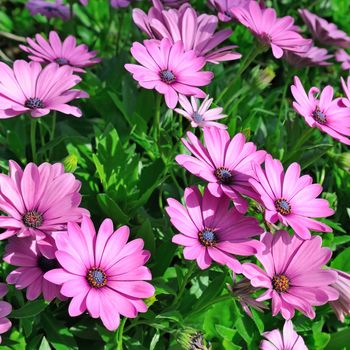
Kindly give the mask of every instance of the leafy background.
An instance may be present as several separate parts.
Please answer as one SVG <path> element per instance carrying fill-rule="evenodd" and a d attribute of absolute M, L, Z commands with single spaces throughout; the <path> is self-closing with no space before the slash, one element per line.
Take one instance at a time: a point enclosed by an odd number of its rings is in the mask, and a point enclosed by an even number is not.
<path fill-rule="evenodd" d="M 91 0 L 87 8 L 74 4 L 75 17 L 64 24 L 60 19 L 48 21 L 42 16 L 31 17 L 24 8 L 25 0 L 2 1 L 0 3 L 0 46 L 1 60 L 25 58 L 17 45 L 25 38 L 54 29 L 64 36 L 72 34 L 93 49 L 99 49 L 103 62 L 84 73 L 81 88 L 90 94 L 90 98 L 79 103 L 83 111 L 82 119 L 58 115 L 54 133 L 52 115 L 40 119 L 37 146 L 38 162 L 64 161 L 66 169 L 82 181 L 83 206 L 89 209 L 97 226 L 105 217 L 111 217 L 116 225 L 128 224 L 134 237 L 142 237 L 152 256 L 149 264 L 157 291 L 155 297 L 147 301 L 150 306 L 149 311 L 135 319 L 126 321 L 124 331 L 107 332 L 100 323 L 86 315 L 76 318 L 69 318 L 66 303 L 46 303 L 41 299 L 31 302 L 25 301 L 23 292 L 11 286 L 7 299 L 12 303 L 14 310 L 11 316 L 14 326 L 4 339 L 0 349 L 107 349 L 122 349 L 120 338 L 124 338 L 123 349 L 181 349 L 176 340 L 186 326 L 190 326 L 203 332 L 213 349 L 257 349 L 262 332 L 283 326 L 281 317 L 272 318 L 270 310 L 262 314 L 254 311 L 252 320 L 244 313 L 239 304 L 228 293 L 226 283 L 232 283 L 232 276 L 227 268 L 218 265 L 202 272 L 182 258 L 181 249 L 170 242 L 174 232 L 165 213 L 166 197 L 181 199 L 186 186 L 201 182 L 176 165 L 174 158 L 180 152 L 184 152 L 180 139 L 189 127 L 188 123 L 162 104 L 158 115 L 159 99 L 154 92 L 138 88 L 136 83 L 122 66 L 131 60 L 129 50 L 133 41 L 142 41 L 144 37 L 131 21 L 131 8 L 117 10 L 110 8 L 107 0 Z M 296 70 L 283 61 L 276 61 L 269 52 L 257 57 L 245 73 L 238 77 L 239 61 L 206 67 L 215 73 L 215 78 L 206 91 L 213 97 L 218 97 L 228 83 L 234 81 L 232 88 L 217 105 L 225 106 L 226 120 L 231 136 L 240 131 L 275 157 L 281 159 L 285 167 L 297 160 L 304 170 L 325 187 L 323 195 L 337 212 L 330 220 L 325 220 L 335 231 L 331 234 L 323 234 L 324 244 L 334 250 L 332 266 L 350 272 L 349 200 L 350 196 L 350 154 L 347 148 L 315 129 L 309 129 L 302 119 L 291 109 L 291 95 L 289 90 L 293 76 L 297 74 L 307 87 L 333 85 L 337 95 L 340 91 L 340 76 L 346 77 L 349 72 L 341 72 L 339 63 L 327 67 Z M 329 306 L 318 307 L 316 319 L 312 321 L 299 314 L 294 319 L 295 328 L 304 338 L 310 349 L 350 349 L 349 319 L 343 324 L 338 321 Z M 0 122 L 0 172 L 7 173 L 9 159 L 13 159 L 24 165 L 32 160 L 30 145 L 30 117 L 23 116 Z M 304 7 L 336 23 L 350 34 L 349 0 L 314 1 L 298 0 L 266 1 L 277 10 L 279 15 L 292 15 L 303 28 L 297 9 Z M 230 40 L 237 45 L 244 58 L 251 54 L 254 44 L 251 34 L 245 29 L 233 23 L 220 25 L 236 28 Z M 204 0 L 194 0 L 190 2 L 198 11 L 209 12 Z M 3 281 L 12 268 L 2 262 L 0 273 Z M 150 5 L 149 1 L 138 1 L 132 5 L 148 9 Z M 264 84 L 264 77 L 274 77 L 270 85 Z M 258 213 L 251 209 L 250 214 L 261 218 Z M 0 242 L 1 255 L 6 243 Z"/>

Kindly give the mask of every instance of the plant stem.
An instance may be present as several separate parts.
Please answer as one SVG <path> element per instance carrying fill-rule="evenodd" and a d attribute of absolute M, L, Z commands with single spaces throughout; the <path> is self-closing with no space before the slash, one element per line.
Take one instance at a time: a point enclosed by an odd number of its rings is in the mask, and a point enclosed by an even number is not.
<path fill-rule="evenodd" d="M 127 318 L 124 317 L 121 321 L 118 331 L 117 346 L 117 350 L 123 350 L 123 336 L 124 328 Z"/>
<path fill-rule="evenodd" d="M 55 134 L 56 124 L 56 110 L 53 114 L 52 119 L 52 123 L 50 131 L 50 137 L 49 141 L 52 142 L 54 138 Z M 50 160 L 52 155 L 53 149 L 54 148 L 50 148 L 49 155 L 49 160 Z"/>
<path fill-rule="evenodd" d="M 226 294 L 219 297 L 218 298 L 211 301 L 206 304 L 198 309 L 197 309 L 188 315 L 188 316 L 192 316 L 198 313 L 200 313 L 202 312 L 211 306 L 215 304 L 220 302 L 229 300 L 233 300 L 233 298 L 231 294 Z"/>
<path fill-rule="evenodd" d="M 179 289 L 179 293 L 176 296 L 171 306 L 176 306 L 181 298 L 185 290 L 187 284 L 190 278 L 191 277 L 196 265 L 192 262 L 183 280 Z"/>
<path fill-rule="evenodd" d="M 160 118 L 161 100 L 161 95 L 159 94 L 157 94 L 156 99 L 156 109 L 155 116 L 153 124 L 153 133 L 154 139 L 158 142 L 160 135 Z"/>
<path fill-rule="evenodd" d="M 36 125 L 37 121 L 35 118 L 31 118 L 31 127 L 30 136 L 31 142 L 32 160 L 35 164 L 37 159 L 36 150 Z"/>

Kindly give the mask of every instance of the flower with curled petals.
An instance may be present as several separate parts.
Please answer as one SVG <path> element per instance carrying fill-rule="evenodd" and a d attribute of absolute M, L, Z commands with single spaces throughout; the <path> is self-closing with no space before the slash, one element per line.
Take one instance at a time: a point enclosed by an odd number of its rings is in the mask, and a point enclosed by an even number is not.
<path fill-rule="evenodd" d="M 156 289 L 147 281 L 152 279 L 151 273 L 148 268 L 144 266 L 150 257 L 149 251 L 143 250 L 144 242 L 141 238 L 127 242 L 129 237 L 129 229 L 126 225 L 114 231 L 113 224 L 110 219 L 106 219 L 102 222 L 97 235 L 92 220 L 84 216 L 80 227 L 77 223 L 68 223 L 67 232 L 55 236 L 57 246 L 56 257 L 62 268 L 51 270 L 45 274 L 44 278 L 51 282 L 61 286 L 61 293 L 71 299 L 68 312 L 72 316 L 78 316 L 87 310 L 92 318 L 100 318 L 107 329 L 111 331 L 118 329 L 121 315 L 130 318 L 135 318 L 139 312 L 147 312 L 147 307 L 142 299 L 152 297 Z"/>
<path fill-rule="evenodd" d="M 12 324 L 10 320 L 6 318 L 11 312 L 12 311 L 12 307 L 10 303 L 6 302 L 7 301 L 0 300 L 0 335 L 6 332 L 11 328 Z M 6 295 L 8 291 L 7 287 L 5 283 L 0 283 L 0 297 L 1 299 Z M 1 335 L 0 338 L 0 345 L 2 341 Z"/>
<path fill-rule="evenodd" d="M 262 250 L 263 246 L 260 242 L 251 238 L 264 232 L 260 226 L 257 219 L 250 217 L 246 217 L 241 214 L 234 208 L 229 208 L 230 199 L 225 196 L 215 197 L 209 192 L 207 187 L 202 195 L 196 186 L 185 190 L 185 200 L 186 206 L 181 205 L 176 199 L 169 198 L 166 210 L 170 218 L 171 222 L 180 233 L 175 235 L 172 240 L 175 243 L 184 246 L 184 258 L 190 260 L 196 260 L 198 265 L 201 269 L 205 269 L 209 267 L 213 261 L 227 266 L 237 273 L 242 273 L 242 267 L 236 256 L 251 256 Z"/>
<path fill-rule="evenodd" d="M 232 15 L 230 10 L 233 8 L 238 7 L 248 8 L 250 1 L 251 0 L 209 0 L 210 5 L 214 7 L 218 12 L 218 18 L 223 22 L 227 22 L 231 21 L 233 16 Z"/>
<path fill-rule="evenodd" d="M 333 64 L 327 60 L 331 59 L 334 55 L 329 54 L 327 50 L 323 48 L 319 48 L 315 46 L 311 46 L 306 52 L 299 53 L 290 51 L 286 51 L 285 56 L 286 61 L 293 66 L 300 68 L 311 66 L 327 66 Z"/>
<path fill-rule="evenodd" d="M 338 273 L 338 278 L 336 282 L 332 285 L 339 293 L 339 299 L 331 302 L 330 303 L 339 321 L 344 322 L 345 320 L 345 316 L 350 316 L 350 274 L 336 269 L 332 269 Z"/>
<path fill-rule="evenodd" d="M 279 313 L 287 320 L 293 318 L 296 310 L 298 310 L 311 319 L 315 318 L 315 312 L 312 306 L 319 306 L 338 299 L 340 293 L 332 286 L 338 279 L 337 272 L 321 268 L 330 260 L 332 254 L 330 248 L 322 248 L 322 240 L 319 236 L 315 236 L 308 240 L 302 240 L 296 235 L 290 236 L 288 232 L 284 231 L 278 231 L 274 234 L 266 233 L 261 236 L 261 241 L 265 246 L 265 250 L 255 255 L 264 268 L 263 269 L 252 263 L 247 263 L 243 264 L 243 273 L 251 282 L 254 287 L 259 287 L 268 289 L 256 300 L 261 301 L 272 299 L 272 315 L 275 316 Z"/>

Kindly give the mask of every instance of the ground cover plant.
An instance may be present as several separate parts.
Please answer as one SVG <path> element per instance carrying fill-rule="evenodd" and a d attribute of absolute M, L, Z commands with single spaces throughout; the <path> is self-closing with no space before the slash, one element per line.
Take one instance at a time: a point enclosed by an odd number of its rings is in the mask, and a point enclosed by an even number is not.
<path fill-rule="evenodd" d="M 350 348 L 350 149 L 350 45 L 349 0 L 263 0 L 162 0 L 0 0 L 0 8 L 0 316 L 1 349 L 43 349 L 216 350 L 260 349 L 267 350 L 342 350 Z"/>

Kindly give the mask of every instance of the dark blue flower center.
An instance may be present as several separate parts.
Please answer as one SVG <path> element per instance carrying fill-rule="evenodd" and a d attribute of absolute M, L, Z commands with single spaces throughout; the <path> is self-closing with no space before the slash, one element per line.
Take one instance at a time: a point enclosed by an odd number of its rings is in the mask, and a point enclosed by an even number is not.
<path fill-rule="evenodd" d="M 198 113 L 199 112 L 194 112 L 192 117 L 195 122 L 198 123 L 202 122 L 204 120 L 203 116 Z"/>
<path fill-rule="evenodd" d="M 31 109 L 44 108 L 44 104 L 43 103 L 39 98 L 35 97 L 36 98 L 30 98 L 26 100 L 24 106 L 27 108 Z"/>
<path fill-rule="evenodd" d="M 107 277 L 105 273 L 102 269 L 97 268 L 93 268 L 89 270 L 86 276 L 86 278 L 90 286 L 94 288 L 99 288 L 104 287 L 107 283 Z"/>
<path fill-rule="evenodd" d="M 312 114 L 312 116 L 314 119 L 316 121 L 321 124 L 326 124 L 327 122 L 327 118 L 326 114 L 323 113 L 318 106 L 317 106 L 315 110 Z"/>
<path fill-rule="evenodd" d="M 274 202 L 276 210 L 283 215 L 287 215 L 291 213 L 291 206 L 288 201 L 284 200 L 286 199 L 280 198 L 282 199 L 279 199 Z"/>
<path fill-rule="evenodd" d="M 60 267 L 57 260 L 55 259 L 49 259 L 43 256 L 40 256 L 38 259 L 38 265 L 39 267 L 44 273 L 49 271 Z"/>
<path fill-rule="evenodd" d="M 217 237 L 214 231 L 215 230 L 213 230 L 209 228 L 205 228 L 204 230 L 199 232 L 198 234 L 199 240 L 201 244 L 207 247 L 210 246 L 212 247 L 213 246 L 217 243 Z"/>
<path fill-rule="evenodd" d="M 214 174 L 218 180 L 219 183 L 227 185 L 232 184 L 233 177 L 232 172 L 228 169 L 224 167 L 220 167 L 215 170 Z"/>
<path fill-rule="evenodd" d="M 22 220 L 25 226 L 29 228 L 36 228 L 42 225 L 43 221 L 43 215 L 34 210 L 30 211 L 27 212 L 27 213 L 23 215 Z"/>
<path fill-rule="evenodd" d="M 60 65 L 68 65 L 69 63 L 69 62 L 66 58 L 60 57 L 59 57 L 55 59 L 55 62 L 59 64 Z"/>
<path fill-rule="evenodd" d="M 164 70 L 160 72 L 160 77 L 162 81 L 168 84 L 169 84 L 173 83 L 176 79 L 176 78 L 172 71 L 168 70 Z"/>

